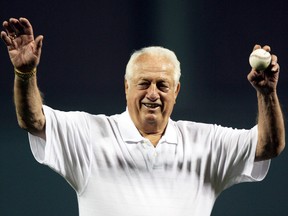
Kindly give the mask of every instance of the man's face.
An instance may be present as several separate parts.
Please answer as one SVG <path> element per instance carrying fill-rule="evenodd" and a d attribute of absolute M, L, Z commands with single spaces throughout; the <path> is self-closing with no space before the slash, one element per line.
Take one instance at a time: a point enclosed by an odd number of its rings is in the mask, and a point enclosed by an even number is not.
<path fill-rule="evenodd" d="M 147 134 L 163 132 L 166 126 L 173 109 L 180 87 L 179 83 L 175 87 L 174 78 L 174 67 L 167 58 L 161 57 L 157 57 L 146 54 L 139 56 L 134 67 L 134 74 L 129 84 L 126 80 L 125 83 L 125 88 L 128 111 L 134 123 L 140 132 L 143 132 Z"/>

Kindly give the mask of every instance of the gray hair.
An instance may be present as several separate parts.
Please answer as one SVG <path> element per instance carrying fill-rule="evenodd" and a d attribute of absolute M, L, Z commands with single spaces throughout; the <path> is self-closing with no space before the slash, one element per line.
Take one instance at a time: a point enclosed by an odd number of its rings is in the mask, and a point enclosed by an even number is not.
<path fill-rule="evenodd" d="M 133 66 L 135 65 L 137 58 L 143 54 L 147 54 L 161 56 L 166 57 L 170 60 L 174 67 L 174 80 L 175 86 L 177 85 L 180 79 L 181 74 L 180 63 L 177 58 L 174 52 L 166 48 L 165 48 L 158 46 L 152 46 L 148 47 L 145 47 L 141 49 L 136 51 L 131 55 L 130 59 L 127 64 L 126 69 L 125 78 L 128 82 L 128 84 L 133 76 L 133 71 L 134 73 Z"/>

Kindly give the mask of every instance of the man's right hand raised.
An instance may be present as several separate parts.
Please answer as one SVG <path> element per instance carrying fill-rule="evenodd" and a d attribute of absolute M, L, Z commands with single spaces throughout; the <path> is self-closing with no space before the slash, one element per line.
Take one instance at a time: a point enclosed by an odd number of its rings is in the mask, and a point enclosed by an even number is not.
<path fill-rule="evenodd" d="M 41 50 L 42 46 L 43 36 L 41 35 L 34 39 L 33 30 L 32 26 L 29 21 L 25 18 L 21 18 L 17 19 L 13 18 L 10 18 L 9 21 L 4 21 L 3 26 L 5 30 L 1 32 L 1 37 L 7 47 L 11 61 L 14 67 L 15 68 L 23 73 L 32 71 L 36 68 L 40 61 Z"/>
<path fill-rule="evenodd" d="M 14 19 L 16 18 L 10 18 L 9 21 L 4 21 L 3 26 L 5 30 L 1 32 L 1 37 L 7 47 L 10 59 L 14 67 L 15 76 L 14 85 L 14 100 L 18 123 L 20 127 L 35 135 L 45 139 L 45 126 L 46 120 L 42 108 L 42 98 L 37 84 L 36 73 L 36 69 L 40 61 L 43 36 L 40 35 L 34 40 L 33 30 L 29 21 L 25 18 Z"/>

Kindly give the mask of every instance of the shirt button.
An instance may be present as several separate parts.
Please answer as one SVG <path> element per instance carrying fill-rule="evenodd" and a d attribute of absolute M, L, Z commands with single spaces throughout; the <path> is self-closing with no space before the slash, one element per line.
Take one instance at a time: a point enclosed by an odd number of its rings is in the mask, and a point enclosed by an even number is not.
<path fill-rule="evenodd" d="M 142 145 L 145 149 L 148 148 L 149 142 L 148 144 L 148 140 L 147 142 L 146 140 L 142 142 Z"/>

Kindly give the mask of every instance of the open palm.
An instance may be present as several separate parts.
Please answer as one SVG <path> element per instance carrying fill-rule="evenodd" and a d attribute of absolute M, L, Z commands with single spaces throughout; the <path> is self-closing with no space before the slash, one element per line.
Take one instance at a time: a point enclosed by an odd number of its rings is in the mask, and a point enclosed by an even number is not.
<path fill-rule="evenodd" d="M 1 37 L 7 46 L 7 47 L 11 61 L 15 68 L 23 72 L 30 71 L 34 68 L 39 64 L 40 60 L 43 36 L 39 36 L 34 40 L 33 30 L 31 24 L 27 19 L 23 18 L 17 19 L 12 18 L 8 21 L 4 21 L 3 26 L 7 32 L 3 31 L 1 33 Z"/>

